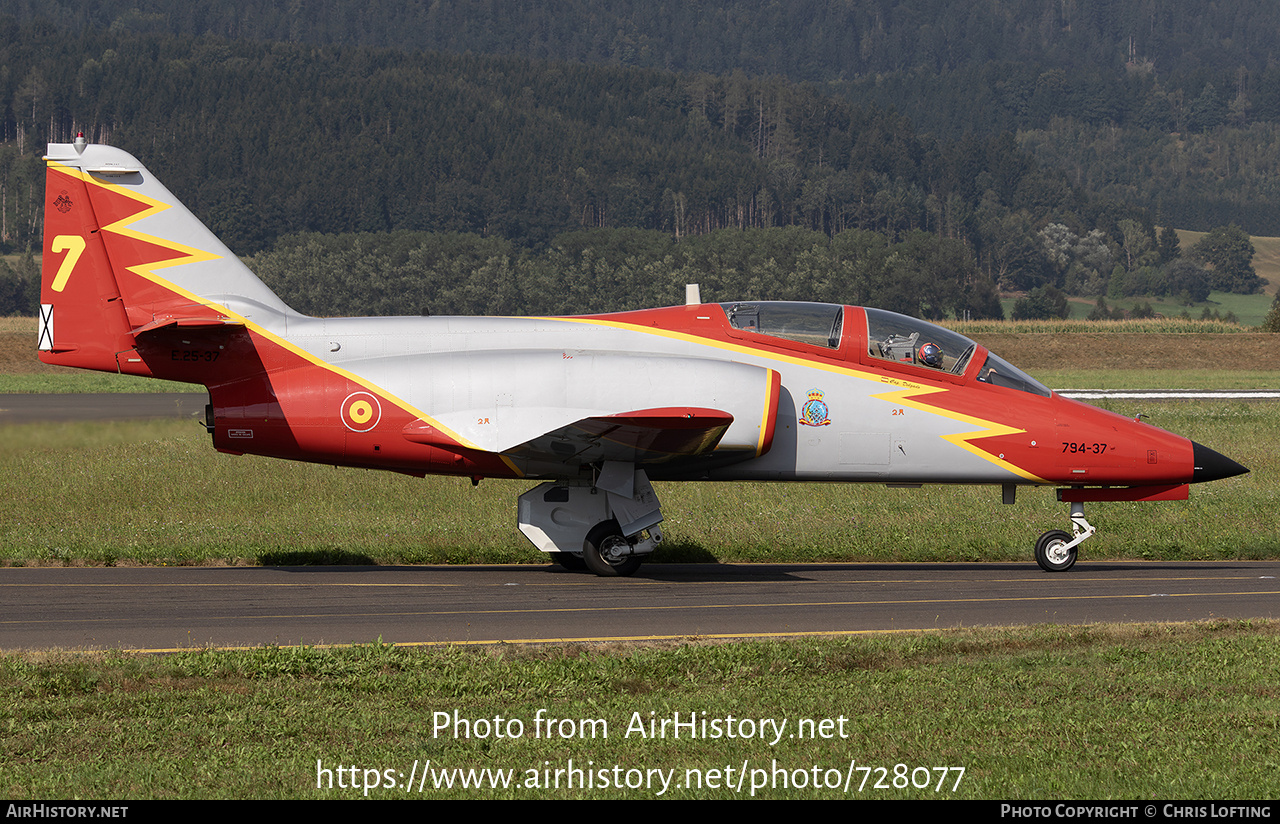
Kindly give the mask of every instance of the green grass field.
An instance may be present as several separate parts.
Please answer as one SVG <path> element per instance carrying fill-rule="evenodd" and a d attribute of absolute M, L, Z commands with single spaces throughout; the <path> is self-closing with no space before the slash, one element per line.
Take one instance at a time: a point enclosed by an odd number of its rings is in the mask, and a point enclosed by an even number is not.
<path fill-rule="evenodd" d="M 11 798 L 525 798 L 796 798 L 1069 800 L 1074 799 L 1273 799 L 1280 717 L 1280 622 L 1260 621 L 1157 626 L 978 629 L 790 641 L 707 644 L 411 649 L 375 644 L 354 647 L 197 651 L 157 657 L 114 654 L 0 655 L 0 792 Z M 673 718 L 735 719 L 736 737 L 642 737 L 634 723 Z M 557 719 L 553 735 L 537 734 L 539 717 Z M 489 729 L 454 721 L 499 721 L 502 738 Z M 572 766 L 580 771 L 577 786 L 566 787 Z M 767 735 L 746 735 L 745 719 Z M 460 787 L 466 776 L 481 786 Z"/>
<path fill-rule="evenodd" d="M 1217 312 L 1220 317 L 1233 313 L 1242 327 L 1256 327 L 1265 320 L 1273 301 L 1273 294 L 1242 295 L 1220 292 L 1211 292 L 1207 301 L 1184 305 L 1172 297 L 1137 296 L 1105 300 L 1111 310 L 1120 309 L 1132 310 L 1149 304 L 1154 312 L 1170 319 L 1179 318 L 1185 313 L 1195 320 L 1207 309 L 1210 313 Z M 1085 321 L 1096 306 L 1097 299 L 1074 296 L 1068 302 L 1071 320 Z M 1012 318 L 1016 298 L 1004 298 L 1001 302 L 1006 318 Z"/>
<path fill-rule="evenodd" d="M 125 375 L 97 372 L 58 372 L 60 373 L 0 374 L 0 394 L 57 394 L 205 392 L 203 385 L 190 384 Z"/>
<path fill-rule="evenodd" d="M 487 480 L 474 490 L 467 479 L 407 476 L 216 453 L 202 428 L 184 420 L 103 424 L 38 424 L 10 427 L 0 449 L 0 496 L 11 502 L 0 528 L 0 563 L 253 563 L 541 563 L 545 560 L 514 530 L 515 500 L 532 482 Z M 1000 505 L 998 487 L 933 487 L 893 490 L 874 484 L 658 483 L 664 506 L 666 543 L 655 560 L 786 561 L 1025 561 L 1039 532 L 1066 525 L 1066 507 L 1054 502 L 1052 491 L 1024 488 L 1013 506 Z M 1140 409 L 1155 424 L 1217 449 L 1254 470 L 1248 475 L 1195 488 L 1189 501 L 1154 504 L 1094 504 L 1089 512 L 1100 533 L 1081 551 L 1084 558 L 1272 558 L 1280 551 L 1280 522 L 1251 514 L 1273 510 L 1280 488 L 1280 406 L 1266 402 L 1143 402 Z M 1134 401 L 1116 401 L 1116 411 L 1133 412 Z"/>

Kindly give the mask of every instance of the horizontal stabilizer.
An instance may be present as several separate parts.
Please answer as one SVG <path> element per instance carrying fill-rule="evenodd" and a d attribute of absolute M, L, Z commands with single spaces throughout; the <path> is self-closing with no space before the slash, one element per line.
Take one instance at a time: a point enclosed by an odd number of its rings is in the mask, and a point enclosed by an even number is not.
<path fill-rule="evenodd" d="M 159 318 L 132 330 L 133 335 L 137 336 L 164 330 L 189 329 L 209 329 L 227 327 L 238 327 L 242 328 L 246 325 L 242 322 L 211 318 L 185 317 L 169 317 L 167 318 Z"/>

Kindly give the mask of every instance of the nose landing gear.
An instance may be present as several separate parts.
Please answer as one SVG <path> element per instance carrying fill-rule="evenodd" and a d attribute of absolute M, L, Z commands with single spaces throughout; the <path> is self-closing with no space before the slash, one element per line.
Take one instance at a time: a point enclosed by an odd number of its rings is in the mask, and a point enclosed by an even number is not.
<path fill-rule="evenodd" d="M 1035 558 L 1039 566 L 1047 572 L 1063 572 L 1069 570 L 1077 561 L 1077 546 L 1096 532 L 1096 528 L 1089 523 L 1084 516 L 1084 505 L 1082 501 L 1071 502 L 1070 516 L 1072 523 L 1072 534 L 1060 530 L 1051 530 L 1041 535 L 1035 546 Z"/>
<path fill-rule="evenodd" d="M 1078 545 L 1095 534 L 1096 530 L 1084 517 L 1084 502 L 1091 501 L 1133 502 L 1138 501 L 1169 501 L 1188 500 L 1188 484 L 1166 484 L 1142 486 L 1089 488 L 1077 487 L 1057 489 L 1058 501 L 1070 503 L 1071 534 L 1061 530 L 1052 530 L 1041 535 L 1035 545 L 1035 558 L 1041 568 L 1049 572 L 1060 572 L 1068 570 L 1076 563 Z"/>

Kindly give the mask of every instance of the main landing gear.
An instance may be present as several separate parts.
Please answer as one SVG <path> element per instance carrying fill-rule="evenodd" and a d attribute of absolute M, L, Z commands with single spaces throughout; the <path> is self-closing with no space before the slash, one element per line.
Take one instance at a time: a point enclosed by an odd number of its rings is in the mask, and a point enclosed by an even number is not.
<path fill-rule="evenodd" d="M 593 483 L 576 479 L 542 484 L 519 497 L 519 529 L 538 549 L 549 554 L 551 560 L 569 571 L 588 570 L 602 577 L 630 576 L 638 570 L 646 556 L 652 553 L 662 541 L 660 504 L 643 470 L 637 470 L 630 463 L 604 462 Z"/>

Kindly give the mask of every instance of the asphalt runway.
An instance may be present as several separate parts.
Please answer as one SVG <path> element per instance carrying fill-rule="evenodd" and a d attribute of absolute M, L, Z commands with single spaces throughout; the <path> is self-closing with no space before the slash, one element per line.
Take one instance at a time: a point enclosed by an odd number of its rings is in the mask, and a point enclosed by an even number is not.
<path fill-rule="evenodd" d="M 1071 573 L 1049 574 L 1027 564 L 646 565 L 633 579 L 602 579 L 549 566 L 214 568 L 0 568 L 0 649 L 101 648 L 161 651 L 207 647 L 385 642 L 399 644 L 568 642 L 829 635 L 974 626 L 1274 618 L 1280 613 L 1280 562 L 1081 562 Z"/>

